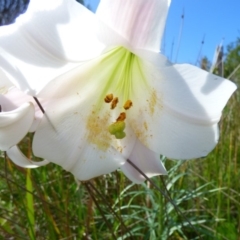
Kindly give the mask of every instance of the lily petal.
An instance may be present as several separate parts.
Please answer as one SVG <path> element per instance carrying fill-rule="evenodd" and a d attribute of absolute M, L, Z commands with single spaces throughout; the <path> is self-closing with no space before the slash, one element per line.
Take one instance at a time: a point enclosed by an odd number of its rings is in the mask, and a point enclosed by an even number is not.
<path fill-rule="evenodd" d="M 29 159 L 23 154 L 17 146 L 14 146 L 12 147 L 6 151 L 9 158 L 17 165 L 24 168 L 36 168 L 42 166 L 43 166 L 49 163 L 47 160 L 44 160 L 40 162 L 36 162 Z"/>
<path fill-rule="evenodd" d="M 97 16 L 120 35 L 129 41 L 131 46 L 134 48 L 140 48 L 147 49 L 152 51 L 159 52 L 162 36 L 164 30 L 166 18 L 168 12 L 168 8 L 170 4 L 170 0 L 133 0 L 129 1 L 117 0 L 101 0 L 101 1 L 96 12 Z"/>
<path fill-rule="evenodd" d="M 33 151 L 35 156 L 43 157 L 63 167 L 64 169 L 73 173 L 78 180 L 87 180 L 100 175 L 112 172 L 125 162 L 125 158 L 117 151 L 112 147 L 108 145 L 107 139 L 104 139 L 105 135 L 99 134 L 99 130 L 97 126 L 95 128 L 93 123 L 92 135 L 87 135 L 86 129 L 88 128 L 82 119 L 86 110 L 83 109 L 77 113 L 73 105 L 69 106 L 69 100 L 75 100 L 75 104 L 77 99 L 58 100 L 58 101 L 60 105 L 56 104 L 56 106 L 50 104 L 50 106 L 53 111 L 46 111 L 48 119 L 44 118 L 42 119 L 41 123 L 36 132 L 33 141 Z M 68 111 L 69 115 L 66 114 L 66 101 L 69 107 Z M 62 111 L 58 109 L 62 107 Z"/>
<path fill-rule="evenodd" d="M 25 103 L 30 103 L 30 102 L 34 105 L 35 109 L 35 115 L 34 120 L 30 129 L 29 128 L 29 132 L 34 132 L 36 129 L 38 125 L 41 118 L 42 118 L 43 114 L 34 100 L 32 96 L 27 95 L 17 88 L 13 86 L 14 87 L 6 88 L 2 88 L 3 94 L 0 94 L 0 102 L 1 108 L 3 112 L 7 112 L 12 111 L 19 107 Z M 44 109 L 45 107 L 47 102 L 41 99 L 40 100 L 41 104 Z"/>
<path fill-rule="evenodd" d="M 27 133 L 30 128 L 34 118 L 34 108 L 33 104 L 29 103 L 24 104 L 18 108 L 12 111 L 6 112 L 1 112 L 0 115 L 0 148 L 3 152 L 7 150 L 11 147 L 17 144 Z"/>
<path fill-rule="evenodd" d="M 141 67 L 148 84 L 145 89 L 142 89 L 135 83 L 135 93 L 134 97 L 139 107 L 133 108 L 129 115 L 131 125 L 141 142 L 146 146 L 155 152 L 158 152 L 170 158 L 183 159 L 187 159 L 206 156 L 212 150 L 216 144 L 219 136 L 217 124 L 221 116 L 221 112 L 227 101 L 236 88 L 236 85 L 227 80 L 208 73 L 200 69 L 190 65 L 159 66 L 159 68 L 145 61 L 142 61 Z M 142 98 L 142 93 L 149 96 L 146 98 Z"/>
<path fill-rule="evenodd" d="M 31 20 L 26 24 L 22 25 L 20 31 L 27 33 L 30 38 L 52 55 L 66 61 L 80 61 L 90 59 L 98 55 L 103 49 L 106 46 L 98 41 L 95 31 L 97 24 L 97 19 L 95 15 L 85 7 L 74 0 L 45 0 L 43 1 L 33 0 L 29 7 L 31 12 Z"/>
<path fill-rule="evenodd" d="M 226 104 L 228 100 L 237 87 L 234 83 L 228 80 L 210 73 L 197 67 L 187 64 L 176 64 L 172 66 L 174 67 L 165 68 L 162 74 L 164 78 L 163 84 L 160 83 L 158 86 L 164 89 L 164 99 L 170 108 L 173 106 L 175 107 L 174 111 L 180 110 L 182 114 L 197 121 L 204 122 L 204 117 L 208 123 L 213 122 L 211 123 L 218 122 L 220 119 L 222 110 Z M 174 90 L 172 89 L 174 84 Z M 186 96 L 186 91 L 188 93 Z"/>
<path fill-rule="evenodd" d="M 0 64 L 2 69 L 6 74 L 9 79 L 13 84 L 24 92 L 34 95 L 39 91 L 52 79 L 66 71 L 70 68 L 72 68 L 72 64 L 61 61 L 50 55 L 38 46 L 28 41 L 26 37 L 19 31 L 9 36 L 0 38 L 0 53 L 1 51 L 0 60 Z M 17 43 L 15 39 L 18 39 Z"/>
<path fill-rule="evenodd" d="M 131 162 L 132 162 L 150 178 L 154 176 L 161 175 L 166 175 L 167 173 L 166 169 L 165 168 L 160 159 L 160 155 L 150 150 L 146 147 L 139 141 L 137 140 L 135 144 L 134 148 L 129 158 Z M 125 164 L 120 167 L 123 172 L 132 182 L 137 183 L 141 183 L 146 180 L 144 176 L 140 173 L 132 166 L 127 162 Z"/>
<path fill-rule="evenodd" d="M 94 30 L 96 28 L 97 20 L 95 15 L 74 0 L 55 0 L 45 1 L 32 0 L 27 11 L 24 18 L 20 18 L 14 26 L 10 26 L 0 29 L 0 50 L 1 54 L 0 59 L 0 64 L 3 70 L 7 73 L 14 85 L 20 88 L 20 89 L 33 95 L 37 94 L 50 80 L 76 66 L 76 61 L 84 61 L 99 55 L 105 47 L 98 39 Z M 12 31 L 5 31 L 10 29 Z"/>

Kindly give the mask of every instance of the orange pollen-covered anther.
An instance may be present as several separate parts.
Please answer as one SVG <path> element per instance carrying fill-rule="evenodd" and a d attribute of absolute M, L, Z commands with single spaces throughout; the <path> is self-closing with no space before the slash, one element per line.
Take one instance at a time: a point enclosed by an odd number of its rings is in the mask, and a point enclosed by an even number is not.
<path fill-rule="evenodd" d="M 125 112 L 121 112 L 117 119 L 116 118 L 117 123 L 119 121 L 124 121 L 126 118 L 126 113 Z"/>
<path fill-rule="evenodd" d="M 131 100 L 127 100 L 124 105 L 125 106 L 123 106 L 125 110 L 128 110 L 131 106 L 132 108 L 132 104 L 133 105 Z"/>
<path fill-rule="evenodd" d="M 105 96 L 107 97 L 104 98 L 104 100 L 106 103 L 110 103 L 113 99 L 113 94 L 109 94 Z"/>
<path fill-rule="evenodd" d="M 118 97 L 116 97 L 112 100 L 111 105 L 111 109 L 114 109 L 117 105 L 118 101 Z"/>

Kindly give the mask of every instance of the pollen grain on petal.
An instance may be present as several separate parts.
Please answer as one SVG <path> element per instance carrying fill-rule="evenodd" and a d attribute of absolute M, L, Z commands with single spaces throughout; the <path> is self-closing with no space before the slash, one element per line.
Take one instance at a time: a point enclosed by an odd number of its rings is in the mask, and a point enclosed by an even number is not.
<path fill-rule="evenodd" d="M 145 129 L 138 127 L 135 129 L 135 133 L 138 139 L 146 146 L 148 146 L 148 137 L 149 137 L 145 130 Z"/>
<path fill-rule="evenodd" d="M 148 126 L 146 122 L 144 122 L 143 126 L 144 124 L 144 128 L 147 132 L 148 129 Z"/>
<path fill-rule="evenodd" d="M 131 122 L 131 126 L 134 130 L 136 136 L 147 148 L 149 144 L 149 138 L 153 137 L 152 136 L 152 134 L 150 133 L 148 125 L 146 121 L 142 122 L 143 121 L 133 120 Z M 140 112 L 139 117 L 139 119 L 142 119 L 143 114 L 144 113 Z"/>
<path fill-rule="evenodd" d="M 117 146 L 116 150 L 117 149 L 121 154 L 123 151 L 123 147 L 121 146 Z"/>

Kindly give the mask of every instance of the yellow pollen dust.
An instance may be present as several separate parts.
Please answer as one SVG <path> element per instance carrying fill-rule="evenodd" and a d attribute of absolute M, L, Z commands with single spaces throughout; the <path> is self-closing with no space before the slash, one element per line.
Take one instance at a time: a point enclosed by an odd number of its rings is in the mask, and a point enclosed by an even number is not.
<path fill-rule="evenodd" d="M 113 94 L 109 94 L 105 96 L 107 97 L 104 98 L 104 100 L 106 103 L 110 103 L 113 99 Z"/>
<path fill-rule="evenodd" d="M 149 104 L 150 114 L 153 115 L 155 111 L 155 109 L 157 102 L 157 92 L 154 90 L 153 89 L 151 96 L 149 100 Z"/>
<path fill-rule="evenodd" d="M 123 106 L 125 110 L 128 110 L 131 106 L 132 108 L 132 104 L 133 105 L 131 100 L 127 100 L 124 105 L 125 106 Z"/>
<path fill-rule="evenodd" d="M 110 109 L 109 111 L 103 114 L 104 115 L 99 115 L 97 111 L 92 111 L 92 113 L 88 116 L 87 120 L 87 124 L 88 134 L 86 137 L 89 143 L 94 144 L 97 148 L 102 150 L 105 151 L 110 147 L 111 139 L 111 138 L 108 132 L 109 118 L 111 117 L 110 113 Z"/>
<path fill-rule="evenodd" d="M 111 109 L 113 109 L 117 106 L 118 102 L 118 97 L 117 97 L 113 98 L 113 99 L 111 103 Z"/>

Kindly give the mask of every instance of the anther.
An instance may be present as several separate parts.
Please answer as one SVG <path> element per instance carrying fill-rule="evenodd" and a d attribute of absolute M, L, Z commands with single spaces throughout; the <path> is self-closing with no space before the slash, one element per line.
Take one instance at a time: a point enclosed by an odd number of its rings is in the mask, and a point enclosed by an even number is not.
<path fill-rule="evenodd" d="M 104 98 L 104 100 L 106 103 L 110 103 L 113 99 L 113 94 L 109 94 L 105 96 L 107 97 Z"/>
<path fill-rule="evenodd" d="M 128 110 L 131 106 L 132 108 L 132 104 L 133 105 L 131 100 L 127 100 L 123 107 L 124 107 L 125 110 Z"/>
<path fill-rule="evenodd" d="M 120 114 L 116 120 L 117 122 L 120 121 L 124 121 L 126 118 L 126 114 L 127 113 L 124 112 L 120 113 Z"/>
<path fill-rule="evenodd" d="M 117 105 L 118 101 L 118 97 L 115 97 L 112 101 L 111 105 L 111 109 L 114 109 Z"/>

